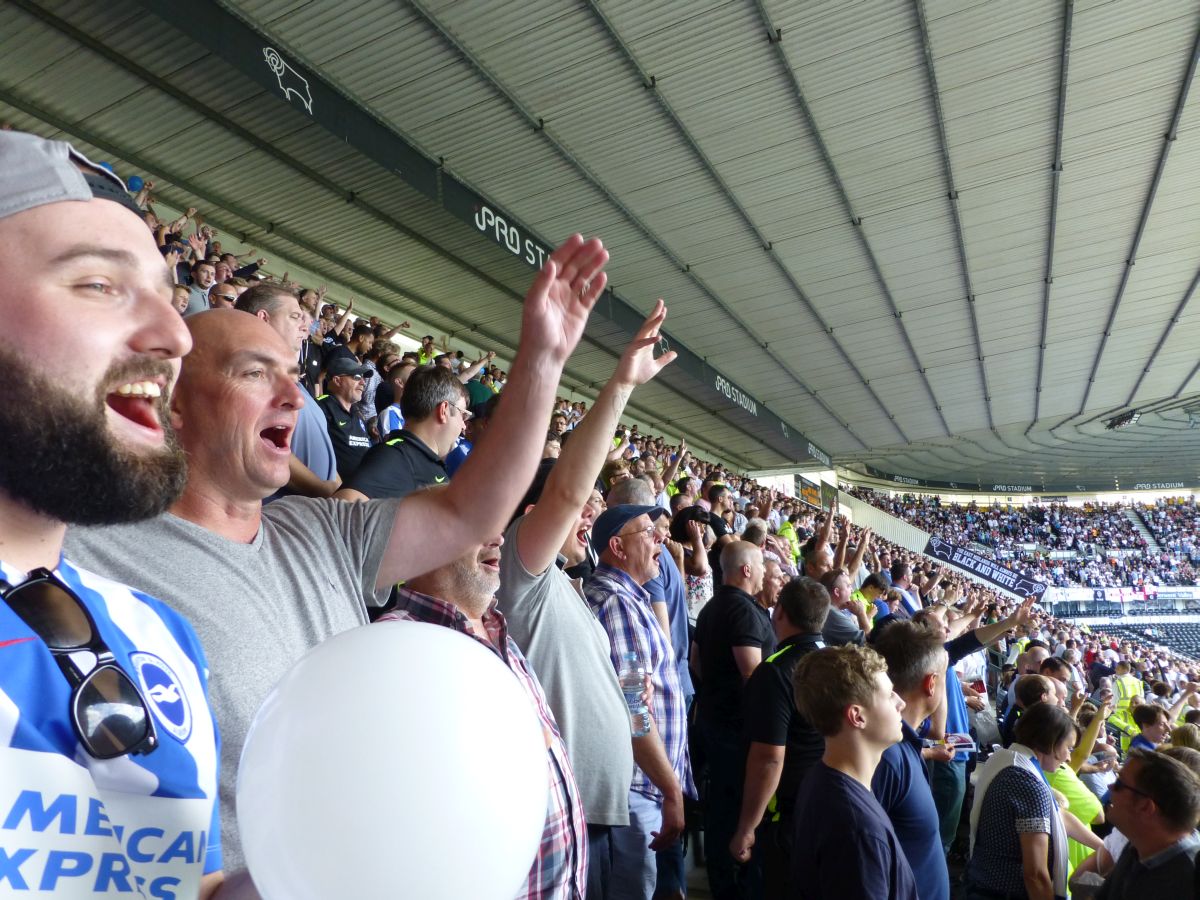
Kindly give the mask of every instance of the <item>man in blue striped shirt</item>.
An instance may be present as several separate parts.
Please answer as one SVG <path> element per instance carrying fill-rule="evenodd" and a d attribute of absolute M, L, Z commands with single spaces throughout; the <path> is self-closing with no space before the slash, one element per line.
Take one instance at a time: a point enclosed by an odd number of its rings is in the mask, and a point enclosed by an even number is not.
<path fill-rule="evenodd" d="M 605 510 L 592 526 L 592 541 L 599 554 L 599 565 L 584 590 L 589 603 L 609 636 L 612 662 L 619 672 L 628 653 L 635 654 L 652 682 L 650 733 L 634 739 L 635 768 L 629 798 L 630 825 L 614 829 L 611 898 L 652 898 L 656 882 L 656 852 L 678 840 L 683 828 L 683 795 L 695 796 L 687 743 L 686 705 L 676 667 L 674 653 L 651 608 L 650 596 L 643 586 L 658 574 L 658 557 L 662 549 L 653 520 L 667 511 L 651 506 L 618 505 Z"/>

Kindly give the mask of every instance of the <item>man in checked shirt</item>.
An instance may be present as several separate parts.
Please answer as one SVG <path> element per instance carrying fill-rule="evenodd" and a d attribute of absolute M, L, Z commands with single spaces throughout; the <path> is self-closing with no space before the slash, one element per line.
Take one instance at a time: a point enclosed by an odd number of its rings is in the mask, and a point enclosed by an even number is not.
<path fill-rule="evenodd" d="M 635 764 L 629 799 L 630 826 L 613 829 L 613 859 L 610 898 L 652 900 L 656 885 L 656 851 L 672 843 L 683 823 L 683 795 L 695 796 L 687 743 L 686 707 L 671 645 L 655 617 L 644 585 L 658 574 L 658 556 L 662 549 L 653 521 L 668 511 L 652 506 L 616 505 L 599 515 L 592 528 L 592 540 L 601 560 L 585 589 L 587 600 L 609 636 L 612 661 L 619 673 L 627 653 L 635 653 L 652 680 L 651 730 L 644 740 L 650 744 L 635 750 Z"/>
<path fill-rule="evenodd" d="M 504 662 L 534 702 L 546 736 L 550 786 L 546 820 L 539 849 L 524 887 L 514 900 L 582 900 L 586 893 L 588 857 L 587 829 L 582 804 L 566 748 L 539 681 L 508 632 L 505 618 L 496 608 L 495 594 L 499 587 L 502 536 L 473 547 L 455 561 L 409 581 L 398 592 L 397 606 L 378 620 L 420 621 L 450 628 L 475 639 L 493 651 Z"/>

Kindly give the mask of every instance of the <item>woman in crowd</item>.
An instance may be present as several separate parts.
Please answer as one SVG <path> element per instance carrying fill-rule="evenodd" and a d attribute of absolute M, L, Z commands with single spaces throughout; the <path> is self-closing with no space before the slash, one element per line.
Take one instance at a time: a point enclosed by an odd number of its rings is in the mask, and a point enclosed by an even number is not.
<path fill-rule="evenodd" d="M 987 900 L 998 896 L 1050 900 L 1067 897 L 1068 857 L 1068 836 L 1095 850 L 1102 842 L 1071 813 L 1061 809 L 1046 779 L 1046 772 L 1053 772 L 1069 760 L 1076 744 L 1076 725 L 1066 711 L 1050 703 L 1038 703 L 1028 709 L 1016 723 L 1016 742 L 1010 748 L 994 753 L 979 772 L 970 820 L 971 855 L 966 874 L 968 900 Z"/>
<path fill-rule="evenodd" d="M 713 579 L 708 559 L 708 551 L 716 538 L 708 523 L 709 512 L 698 506 L 689 506 L 679 511 L 672 520 L 670 531 L 671 539 L 682 545 L 684 550 L 684 563 L 683 567 L 689 619 L 694 622 L 700 610 L 713 595 Z"/>

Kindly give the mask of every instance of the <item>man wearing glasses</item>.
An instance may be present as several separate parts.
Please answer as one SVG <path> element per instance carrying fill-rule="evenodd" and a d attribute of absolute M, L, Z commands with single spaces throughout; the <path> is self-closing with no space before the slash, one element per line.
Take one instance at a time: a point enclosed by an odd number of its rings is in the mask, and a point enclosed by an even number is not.
<path fill-rule="evenodd" d="M 62 143 L 0 130 L 0 311 L 6 324 L 0 349 L 7 390 L 0 394 L 0 832 L 0 893 L 38 891 L 45 895 L 74 896 L 128 892 L 149 896 L 210 897 L 221 880 L 216 731 L 206 696 L 209 669 L 195 634 L 185 619 L 148 595 L 76 568 L 61 555 L 66 525 L 132 522 L 156 516 L 180 495 L 187 469 L 166 414 L 169 392 L 192 340 L 172 301 L 172 279 L 154 240 L 119 180 Z"/>
<path fill-rule="evenodd" d="M 335 356 L 327 367 L 328 393 L 317 398 L 317 403 L 325 414 L 329 436 L 333 446 L 339 478 L 345 483 L 357 470 L 372 447 L 366 424 L 355 405 L 362 397 L 365 377 L 371 370 L 348 356 Z"/>
<path fill-rule="evenodd" d="M 658 575 L 661 546 L 654 520 L 668 512 L 652 506 L 619 505 L 608 508 L 593 524 L 591 538 L 601 561 L 584 590 L 589 604 L 608 634 L 613 665 L 620 672 L 629 654 L 634 654 L 652 681 L 650 745 L 638 756 L 629 795 L 629 826 L 614 828 L 611 835 L 612 870 L 609 897 L 651 899 L 657 882 L 656 852 L 674 842 L 683 824 L 683 795 L 695 796 L 687 744 L 686 706 L 671 644 L 651 609 L 650 596 L 643 585 Z"/>
<path fill-rule="evenodd" d="M 335 497 L 344 500 L 401 498 L 423 487 L 445 483 L 449 477 L 444 462 L 473 416 L 467 408 L 468 394 L 463 384 L 451 370 L 436 366 L 425 366 L 413 371 L 405 384 L 400 403 L 406 427 L 383 436 L 383 442 L 366 453 L 362 463 Z"/>
<path fill-rule="evenodd" d="M 232 284 L 220 282 L 211 286 L 208 296 L 211 308 L 233 309 L 237 302 L 238 296 L 236 287 Z"/>

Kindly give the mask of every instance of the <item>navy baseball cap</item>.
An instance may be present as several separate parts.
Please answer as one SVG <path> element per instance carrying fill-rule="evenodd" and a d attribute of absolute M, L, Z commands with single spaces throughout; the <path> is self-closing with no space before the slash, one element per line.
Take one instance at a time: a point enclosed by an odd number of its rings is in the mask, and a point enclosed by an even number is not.
<path fill-rule="evenodd" d="M 337 356 L 328 364 L 327 373 L 330 377 L 341 375 L 355 375 L 364 377 L 371 371 L 370 367 L 361 364 L 347 356 Z"/>
<path fill-rule="evenodd" d="M 662 516 L 669 515 L 668 511 L 658 506 L 627 505 L 611 506 L 596 519 L 591 530 L 591 542 L 598 553 L 603 553 L 612 537 L 617 535 L 628 522 L 641 515 L 648 515 L 653 522 Z"/>

